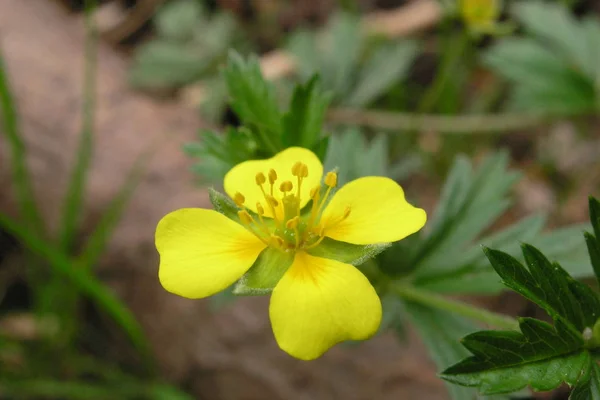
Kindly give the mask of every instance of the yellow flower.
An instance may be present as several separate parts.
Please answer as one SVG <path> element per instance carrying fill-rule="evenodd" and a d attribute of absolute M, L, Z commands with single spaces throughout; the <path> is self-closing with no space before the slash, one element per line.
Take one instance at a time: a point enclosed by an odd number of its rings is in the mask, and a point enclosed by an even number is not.
<path fill-rule="evenodd" d="M 492 33 L 499 17 L 501 12 L 502 6 L 501 0 L 460 0 L 460 12 L 463 19 L 469 28 L 476 32 L 485 33 Z"/>
<path fill-rule="evenodd" d="M 358 245 L 367 245 L 397 241 L 419 230 L 425 223 L 426 213 L 406 202 L 402 188 L 391 179 L 383 177 L 366 177 L 352 181 L 333 193 L 337 183 L 336 172 L 327 173 L 321 185 L 323 166 L 315 154 L 306 149 L 294 147 L 281 152 L 270 159 L 243 162 L 229 171 L 224 180 L 224 189 L 239 208 L 237 222 L 216 211 L 204 209 L 180 209 L 165 216 L 157 225 L 156 246 L 160 255 L 159 280 L 166 290 L 186 298 L 204 298 L 225 289 L 247 274 L 262 253 L 273 252 L 290 258 L 290 265 L 269 266 L 278 277 L 270 301 L 270 318 L 275 337 L 280 347 L 294 357 L 307 360 L 316 358 L 340 341 L 365 339 L 377 332 L 381 319 L 381 303 L 375 290 L 365 276 L 352 265 L 334 259 L 315 256 L 318 249 L 333 240 Z"/>

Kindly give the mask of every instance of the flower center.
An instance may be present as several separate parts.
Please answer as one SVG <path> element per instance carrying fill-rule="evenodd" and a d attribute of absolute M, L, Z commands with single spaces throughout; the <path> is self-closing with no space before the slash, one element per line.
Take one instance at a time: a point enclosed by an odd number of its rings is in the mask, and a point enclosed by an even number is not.
<path fill-rule="evenodd" d="M 302 185 L 309 172 L 306 164 L 299 161 L 292 166 L 292 176 L 296 178 L 296 182 L 286 181 L 279 182 L 279 196 L 274 190 L 278 180 L 278 175 L 274 169 L 270 169 L 266 175 L 260 171 L 255 177 L 255 182 L 262 192 L 264 200 L 257 202 L 256 207 L 257 212 L 253 213 L 245 205 L 245 196 L 239 192 L 232 198 L 237 206 L 241 208 L 238 213 L 241 223 L 267 245 L 285 251 L 307 250 L 318 245 L 325 238 L 325 227 L 321 222 L 321 216 L 330 194 L 337 184 L 337 175 L 334 171 L 327 173 L 324 180 L 325 190 L 321 197 L 323 185 L 319 185 L 311 189 L 309 196 L 311 205 L 310 211 L 301 209 L 302 199 Z M 350 213 L 350 207 L 346 207 L 341 217 L 329 224 L 330 227 L 346 219 Z M 265 209 L 269 210 L 272 216 L 272 220 L 265 216 Z"/>

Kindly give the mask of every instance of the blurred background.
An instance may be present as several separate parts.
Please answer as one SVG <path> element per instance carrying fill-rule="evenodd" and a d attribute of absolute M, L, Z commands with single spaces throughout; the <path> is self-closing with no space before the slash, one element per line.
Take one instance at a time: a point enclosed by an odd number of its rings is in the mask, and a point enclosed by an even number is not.
<path fill-rule="evenodd" d="M 600 2 L 593 0 L 534 1 L 450 0 L 113 0 L 1 0 L 0 5 L 1 98 L 0 157 L 0 399 L 213 399 L 217 400 L 400 399 L 475 399 L 474 395 L 451 393 L 435 373 L 442 369 L 412 326 L 388 326 L 375 338 L 361 344 L 341 344 L 311 363 L 295 360 L 278 349 L 268 324 L 268 297 L 233 298 L 229 293 L 201 301 L 184 300 L 162 290 L 157 280 L 158 256 L 154 247 L 155 224 L 165 214 L 180 207 L 210 207 L 206 187 L 219 187 L 221 177 L 236 160 L 231 149 L 240 149 L 216 133 L 241 122 L 228 103 L 228 88 L 221 72 L 232 49 L 245 57 L 252 54 L 281 99 L 288 99 L 295 84 L 319 74 L 322 87 L 332 95 L 323 130 L 331 135 L 326 165 L 343 167 L 342 182 L 369 173 L 385 174 L 401 182 L 412 202 L 432 213 L 458 153 L 466 155 L 474 165 L 502 150 L 508 166 L 521 172 L 520 180 L 499 189 L 508 201 L 482 231 L 493 232 L 538 212 L 547 215 L 546 231 L 587 221 L 587 196 L 600 194 L 600 138 L 598 131 L 600 60 Z M 512 315 L 535 315 L 537 311 L 516 295 L 494 292 L 494 296 L 470 296 L 470 301 Z M 572 246 L 561 250 L 568 259 L 587 256 Z M 565 390 L 530 398 L 564 399 Z M 256 155 L 251 143 L 243 145 L 242 157 Z M 553 243 L 566 246 L 573 236 L 562 236 Z"/>

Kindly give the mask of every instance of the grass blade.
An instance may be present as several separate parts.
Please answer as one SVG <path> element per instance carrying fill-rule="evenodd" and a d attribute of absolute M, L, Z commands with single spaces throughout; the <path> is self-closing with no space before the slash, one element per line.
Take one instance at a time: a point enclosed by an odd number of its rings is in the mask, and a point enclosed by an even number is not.
<path fill-rule="evenodd" d="M 83 94 L 83 123 L 76 163 L 74 167 L 69 186 L 63 207 L 61 230 L 59 240 L 60 248 L 64 251 L 69 251 L 76 233 L 83 205 L 85 185 L 91 161 L 93 149 L 93 138 L 95 115 L 95 94 L 96 90 L 97 44 L 96 30 L 93 21 L 93 13 L 96 4 L 96 0 L 85 0 L 85 24 L 86 28 L 85 47 L 84 85 Z"/>
<path fill-rule="evenodd" d="M 28 227 L 36 232 L 41 236 L 44 236 L 45 229 L 44 224 L 36 204 L 32 186 L 26 162 L 26 151 L 25 146 L 21 137 L 15 103 L 9 84 L 7 74 L 2 55 L 0 53 L 0 106 L 2 126 L 0 133 L 3 131 L 9 145 L 12 174 L 12 178 L 16 191 L 16 199 L 20 208 L 21 216 Z"/>
<path fill-rule="evenodd" d="M 133 315 L 121 301 L 116 297 L 100 282 L 86 271 L 74 264 L 74 262 L 61 252 L 51 246 L 20 224 L 5 215 L 0 214 L 0 227 L 20 241 L 22 245 L 36 255 L 44 259 L 57 275 L 63 276 L 79 291 L 89 297 L 98 307 L 109 315 L 125 332 L 143 355 L 149 355 L 149 349 L 143 331 Z"/>
<path fill-rule="evenodd" d="M 140 179 L 151 154 L 151 150 L 149 152 L 140 156 L 131 170 L 128 175 L 118 194 L 112 200 L 106 211 L 103 214 L 95 229 L 87 241 L 84 248 L 79 257 L 79 263 L 84 269 L 89 270 L 96 264 L 105 248 L 107 243 L 123 212 Z"/>

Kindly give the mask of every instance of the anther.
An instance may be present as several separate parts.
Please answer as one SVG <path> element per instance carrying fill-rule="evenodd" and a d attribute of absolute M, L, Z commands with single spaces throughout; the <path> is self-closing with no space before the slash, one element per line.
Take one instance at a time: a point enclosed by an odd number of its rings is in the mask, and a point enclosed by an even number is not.
<path fill-rule="evenodd" d="M 288 192 L 292 191 L 293 187 L 293 186 L 292 182 L 288 181 L 285 181 L 281 183 L 280 187 L 280 191 L 285 193 Z"/>
<path fill-rule="evenodd" d="M 252 217 L 248 212 L 244 210 L 240 210 L 239 212 L 238 210 L 238 217 L 239 217 L 242 224 L 249 225 L 253 223 L 254 221 Z"/>
<path fill-rule="evenodd" d="M 308 177 L 308 166 L 306 164 L 302 164 L 302 166 L 299 177 L 305 178 Z"/>
<path fill-rule="evenodd" d="M 294 217 L 286 222 L 286 228 L 290 229 L 294 229 L 298 227 L 299 221 L 299 217 Z"/>
<path fill-rule="evenodd" d="M 274 169 L 270 169 L 268 173 L 269 180 L 270 184 L 274 184 L 274 182 L 278 179 L 276 171 Z"/>
<path fill-rule="evenodd" d="M 257 202 L 256 205 L 257 212 L 259 216 L 265 215 L 264 214 L 265 212 L 263 207 L 260 202 Z"/>
<path fill-rule="evenodd" d="M 238 192 L 234 195 L 233 199 L 235 203 L 238 207 L 242 207 L 245 201 L 245 197 L 240 193 Z"/>
<path fill-rule="evenodd" d="M 273 196 L 267 195 L 266 198 L 270 206 L 274 207 L 278 207 L 279 203 Z"/>
<path fill-rule="evenodd" d="M 257 185 L 261 185 L 265 183 L 266 181 L 265 175 L 262 173 L 257 173 L 255 177 L 255 180 Z"/>
<path fill-rule="evenodd" d="M 324 182 L 328 187 L 332 188 L 336 186 L 337 184 L 337 174 L 334 172 L 328 172 L 324 180 Z"/>
<path fill-rule="evenodd" d="M 299 161 L 292 166 L 292 167 L 291 171 L 293 176 L 300 176 L 300 172 L 302 168 L 302 163 Z"/>
<path fill-rule="evenodd" d="M 274 235 L 272 235 L 270 239 L 272 245 L 277 246 L 275 247 L 283 248 L 284 246 L 284 240 L 278 236 Z"/>

